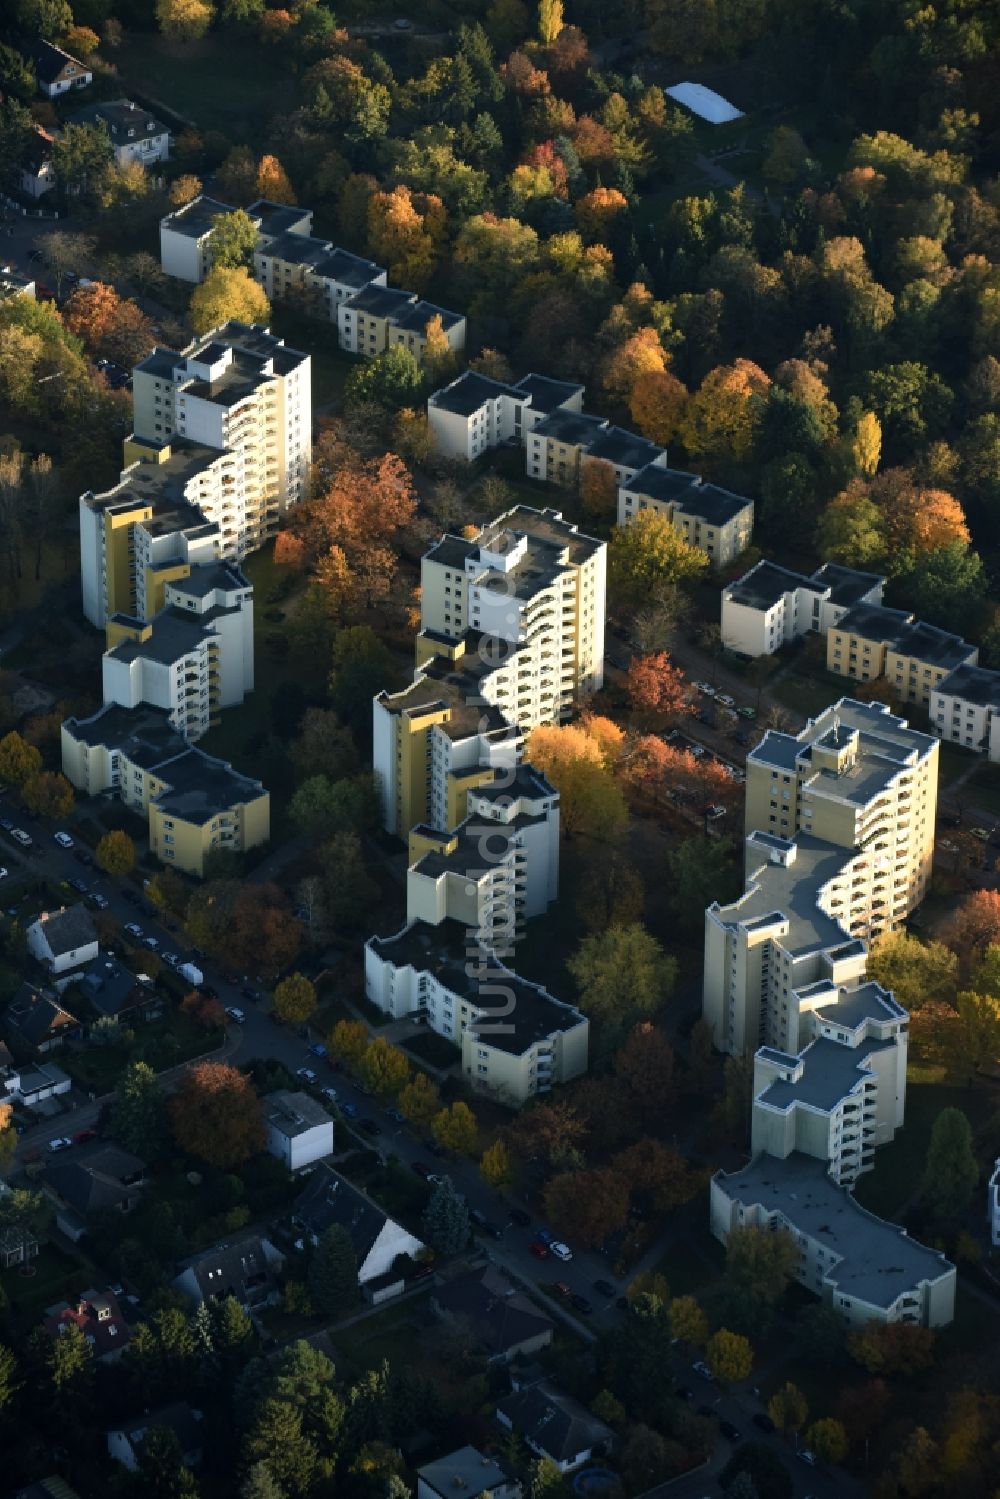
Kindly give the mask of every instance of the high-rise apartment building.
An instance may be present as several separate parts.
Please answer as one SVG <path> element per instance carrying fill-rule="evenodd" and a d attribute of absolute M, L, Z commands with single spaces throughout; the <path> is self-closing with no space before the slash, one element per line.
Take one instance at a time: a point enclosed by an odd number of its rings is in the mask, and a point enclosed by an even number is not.
<path fill-rule="evenodd" d="M 606 593 L 606 543 L 582 534 L 557 511 L 519 506 L 499 517 L 473 540 L 446 535 L 423 556 L 421 572 L 421 636 L 418 640 L 418 661 L 470 632 L 510 647 L 504 667 L 497 674 L 497 691 L 506 687 L 510 719 L 524 729 L 565 717 L 579 692 L 593 692 L 602 687 Z"/>
<path fill-rule="evenodd" d="M 913 729 L 882 704 L 842 699 L 794 735 L 770 731 L 746 759 L 746 832 L 763 831 L 788 839 L 802 833 L 836 847 L 863 852 L 865 859 L 851 875 L 851 889 L 834 911 L 852 933 L 869 937 L 897 926 L 923 898 L 930 875 L 934 841 L 939 746 L 936 739 Z"/>

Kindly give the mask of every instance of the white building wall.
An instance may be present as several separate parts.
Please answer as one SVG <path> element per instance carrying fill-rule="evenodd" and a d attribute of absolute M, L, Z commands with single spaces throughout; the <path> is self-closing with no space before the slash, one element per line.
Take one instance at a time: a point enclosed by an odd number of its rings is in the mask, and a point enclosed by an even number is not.
<path fill-rule="evenodd" d="M 376 697 L 373 701 L 373 768 L 381 798 L 383 826 L 388 833 L 396 831 L 397 775 L 396 750 L 397 736 L 396 715 L 390 712 Z"/>
<path fill-rule="evenodd" d="M 363 1284 L 391 1270 L 396 1259 L 403 1254 L 415 1259 L 425 1247 L 422 1242 L 388 1217 L 371 1249 L 358 1271 L 359 1283 Z"/>
<path fill-rule="evenodd" d="M 84 615 L 89 622 L 100 628 L 105 622 L 105 598 L 103 578 L 104 568 L 104 516 L 87 504 L 87 496 L 82 496 L 79 502 L 80 554 L 82 602 Z"/>
<path fill-rule="evenodd" d="M 164 219 L 160 225 L 160 253 L 161 267 L 165 274 L 197 284 L 203 280 L 206 264 L 206 244 L 210 236 L 206 235 L 197 238 L 174 231 Z"/>

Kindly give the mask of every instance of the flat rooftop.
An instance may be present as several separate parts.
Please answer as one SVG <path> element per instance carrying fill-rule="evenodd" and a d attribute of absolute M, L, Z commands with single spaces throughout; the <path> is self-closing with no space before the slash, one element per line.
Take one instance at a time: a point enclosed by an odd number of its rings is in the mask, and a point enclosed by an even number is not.
<path fill-rule="evenodd" d="M 326 257 L 314 266 L 315 274 L 358 290 L 362 289 L 384 273 L 384 268 L 371 261 L 339 247 L 333 246 Z"/>
<path fill-rule="evenodd" d="M 810 586 L 810 580 L 806 576 L 768 561 L 762 561 L 725 590 L 727 599 L 742 606 L 763 611 L 772 608 L 788 593 Z"/>
<path fill-rule="evenodd" d="M 196 239 L 201 238 L 213 229 L 215 217 L 233 212 L 234 206 L 205 195 L 201 195 L 164 218 L 160 223 L 172 232 Z"/>
<path fill-rule="evenodd" d="M 983 707 L 1000 709 L 1000 673 L 978 666 L 960 665 L 946 676 L 932 691 Z"/>
<path fill-rule="evenodd" d="M 546 414 L 550 413 L 577 395 L 582 395 L 585 388 L 582 384 L 560 381 L 533 372 L 524 376 L 516 382 L 515 388 L 529 397 L 532 410 Z"/>
<path fill-rule="evenodd" d="M 391 315 L 394 326 L 409 331 L 423 334 L 431 320 L 436 317 L 440 318 L 444 331 L 454 327 L 464 320 L 464 315 L 425 301 L 420 300 L 410 305 L 401 307 Z"/>
<path fill-rule="evenodd" d="M 791 953 L 802 954 L 836 947 L 851 936 L 841 923 L 821 910 L 817 903 L 822 891 L 857 854 L 855 850 L 843 848 L 807 834 L 798 834 L 792 841 L 796 849 L 795 860 L 787 867 L 780 863 L 765 862 L 766 846 L 762 851 L 760 867 L 752 869 L 743 895 L 723 907 L 714 902 L 710 909 L 718 920 L 731 927 L 748 926 L 752 929 L 782 919 L 788 922 L 788 932 L 781 942 Z M 754 834 L 754 845 L 762 841 Z"/>
<path fill-rule="evenodd" d="M 902 1295 L 954 1271 L 944 1256 L 910 1238 L 901 1227 L 864 1211 L 845 1188 L 838 1187 L 827 1174 L 825 1162 L 795 1152 L 783 1160 L 762 1154 L 740 1171 L 728 1174 L 719 1171 L 712 1181 L 731 1199 L 747 1205 L 758 1204 L 768 1213 L 779 1213 L 791 1227 L 838 1257 L 827 1273 L 827 1279 L 844 1293 L 881 1308 L 891 1307 Z"/>
<path fill-rule="evenodd" d="M 891 649 L 899 654 L 915 658 L 939 668 L 952 669 L 967 662 L 976 649 L 961 637 L 921 621 L 915 621 L 902 629 Z"/>
<path fill-rule="evenodd" d="M 664 450 L 652 442 L 626 429 L 611 425 L 599 433 L 588 450 L 588 458 L 607 461 L 617 466 L 639 470 L 652 463 Z"/>
<path fill-rule="evenodd" d="M 581 446 L 589 449 L 599 433 L 609 425 L 605 419 L 561 408 L 554 409 L 531 429 L 530 437 L 543 437 L 571 446 Z"/>
<path fill-rule="evenodd" d="M 481 550 L 494 548 L 506 532 L 516 537 L 522 535 L 566 555 L 566 563 L 579 566 L 598 552 L 604 543 L 578 531 L 575 525 L 564 520 L 560 512 L 550 509 L 540 510 L 520 505 L 500 516 L 471 540 L 446 534 L 424 554 L 426 559 L 463 572 L 467 560 L 478 559 Z M 541 554 L 535 552 L 535 562 L 526 565 L 537 565 Z M 550 556 L 547 567 L 556 566 Z"/>
<path fill-rule="evenodd" d="M 884 642 L 893 642 L 914 617 L 908 612 L 889 608 L 881 605 L 860 603 L 847 612 L 834 627 L 838 631 L 857 635 L 862 638 Z"/>
<path fill-rule="evenodd" d="M 264 1098 L 266 1123 L 287 1138 L 295 1138 L 318 1126 L 332 1125 L 331 1115 L 326 1108 L 310 1095 L 302 1091 L 278 1090 Z"/>
<path fill-rule="evenodd" d="M 483 985 L 475 973 L 475 962 L 470 962 L 470 944 L 475 948 L 474 938 L 463 924 L 449 918 L 435 926 L 418 920 L 391 937 L 370 939 L 369 944 L 379 957 L 400 968 L 410 966 L 416 971 L 432 973 L 440 983 L 484 1012 L 468 1026 L 485 1044 L 518 1056 L 557 1032 L 569 1030 L 584 1022 L 584 1017 L 572 1006 L 559 1002 L 544 989 L 520 978 L 493 955 L 483 952 Z"/>
<path fill-rule="evenodd" d="M 829 588 L 829 602 L 840 607 L 850 607 L 860 602 L 872 589 L 885 583 L 885 576 L 858 570 L 828 561 L 820 567 L 811 576 L 811 582 L 823 588 Z"/>
<path fill-rule="evenodd" d="M 224 454 L 219 450 L 181 438 L 170 442 L 171 455 L 161 462 L 141 461 L 129 466 L 116 486 L 102 494 L 86 496 L 86 503 L 92 511 L 148 504 L 164 514 L 167 506 L 174 508 L 178 523 L 173 529 L 185 529 L 190 526 L 200 527 L 206 524 L 205 517 L 187 498 L 187 488 L 191 481 L 212 468 Z"/>
<path fill-rule="evenodd" d="M 371 285 L 367 285 L 348 299 L 342 306 L 374 316 L 389 318 L 397 315 L 403 308 L 417 301 L 416 294 L 396 288 Z"/>
<path fill-rule="evenodd" d="M 855 1049 L 825 1037 L 820 1037 L 809 1044 L 797 1058 L 763 1048 L 769 1059 L 790 1069 L 801 1067 L 801 1074 L 797 1081 L 776 1080 L 765 1087 L 758 1096 L 758 1101 L 782 1113 L 798 1104 L 823 1113 L 829 1113 L 873 1072 L 867 1061 L 872 1055 L 897 1047 L 894 1040 L 867 1040 Z"/>
<path fill-rule="evenodd" d="M 331 242 L 289 230 L 269 238 L 257 248 L 256 254 L 290 263 L 316 266 L 330 255 L 332 247 Z"/>
<path fill-rule="evenodd" d="M 512 400 L 523 402 L 529 399 L 526 393 L 510 385 L 494 380 L 475 371 L 466 371 L 448 385 L 434 392 L 429 399 L 429 404 L 434 408 L 464 417 L 472 415 L 489 401 L 506 397 Z"/>
<path fill-rule="evenodd" d="M 155 804 L 163 811 L 190 823 L 200 825 L 220 814 L 257 799 L 265 793 L 262 783 L 237 773 L 229 764 L 188 746 L 185 752 L 174 759 L 162 770 L 162 778 L 170 783 L 155 799 Z"/>
<path fill-rule="evenodd" d="M 73 738 L 88 745 L 120 750 L 129 760 L 147 770 L 163 765 L 188 751 L 188 743 L 171 724 L 166 710 L 143 705 L 133 709 L 112 703 L 86 719 L 69 718 L 65 722 L 64 728 Z"/>
<path fill-rule="evenodd" d="M 863 805 L 888 786 L 903 769 L 919 764 L 938 752 L 938 739 L 911 728 L 905 720 L 891 713 L 885 705 L 844 698 L 827 708 L 795 736 L 771 730 L 747 756 L 748 764 L 761 765 L 781 771 L 797 771 L 806 778 L 813 795 L 826 795 Z M 851 768 L 840 774 L 823 769 L 810 775 L 811 747 L 835 737 L 839 744 L 856 731 L 858 752 Z"/>
<path fill-rule="evenodd" d="M 258 222 L 262 233 L 268 236 L 278 235 L 293 229 L 305 219 L 311 219 L 311 211 L 302 207 L 276 203 L 270 200 L 263 199 L 254 201 L 247 209 L 248 214 Z"/>
<path fill-rule="evenodd" d="M 477 733 L 494 734 L 505 731 L 516 737 L 516 732 L 498 708 L 483 701 L 479 683 L 486 669 L 473 648 L 458 664 L 443 656 L 432 658 L 420 668 L 420 676 L 410 685 L 393 694 L 379 694 L 378 700 L 390 713 L 423 716 L 430 711 L 445 710 L 449 713 L 448 722 L 439 725 L 441 731 L 454 740 L 460 740 Z"/>

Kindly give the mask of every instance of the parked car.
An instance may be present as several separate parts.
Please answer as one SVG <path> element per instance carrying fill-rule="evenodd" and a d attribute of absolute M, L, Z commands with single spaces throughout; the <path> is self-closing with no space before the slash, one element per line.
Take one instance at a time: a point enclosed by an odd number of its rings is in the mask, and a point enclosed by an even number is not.
<path fill-rule="evenodd" d="M 543 1228 L 536 1229 L 536 1236 L 539 1241 L 547 1245 L 551 1245 L 556 1236 L 550 1231 Z"/>
<path fill-rule="evenodd" d="M 731 1443 L 739 1443 L 742 1439 L 742 1434 L 739 1428 L 731 1422 L 727 1420 L 720 1420 L 719 1426 L 722 1433 Z"/>
<path fill-rule="evenodd" d="M 716 689 L 708 683 L 696 681 L 693 684 L 698 692 L 713 699 L 716 695 Z"/>
<path fill-rule="evenodd" d="M 572 1250 L 564 1243 L 560 1241 L 553 1241 L 548 1245 L 551 1254 L 562 1262 L 568 1262 L 572 1260 L 573 1256 Z"/>
<path fill-rule="evenodd" d="M 737 708 L 737 713 L 742 717 L 748 720 L 752 720 L 756 719 L 757 715 L 756 709 L 748 705 L 742 705 Z"/>
<path fill-rule="evenodd" d="M 75 1145 L 87 1143 L 97 1138 L 98 1134 L 97 1130 L 93 1128 L 84 1128 L 75 1132 L 72 1138 Z"/>
<path fill-rule="evenodd" d="M 759 1412 L 752 1416 L 753 1423 L 764 1433 L 772 1433 L 775 1429 L 775 1423 L 767 1413 Z"/>
<path fill-rule="evenodd" d="M 735 700 L 731 695 L 724 693 L 717 693 L 717 701 L 724 706 L 730 708 L 735 708 Z"/>
<path fill-rule="evenodd" d="M 296 1076 L 303 1081 L 311 1085 L 317 1083 L 317 1075 L 313 1069 L 306 1067 L 301 1067 L 296 1070 Z"/>
<path fill-rule="evenodd" d="M 601 1279 L 594 1282 L 594 1287 L 601 1295 L 612 1298 L 616 1295 L 616 1289 L 608 1280 Z"/>
<path fill-rule="evenodd" d="M 245 1021 L 245 1012 L 237 1006 L 228 1006 L 225 1012 L 229 1019 L 238 1024 L 243 1024 Z"/>
<path fill-rule="evenodd" d="M 138 940 L 143 940 L 143 933 L 141 927 L 136 923 L 127 923 L 123 930 L 129 935 Z"/>
<path fill-rule="evenodd" d="M 96 909 L 104 910 L 108 909 L 110 903 L 107 897 L 99 892 L 91 892 L 87 898 Z"/>
<path fill-rule="evenodd" d="M 6 867 L 0 867 L 0 880 L 8 878 L 9 872 Z"/>
<path fill-rule="evenodd" d="M 543 1260 L 549 1258 L 549 1250 L 547 1245 L 536 1238 L 530 1243 L 529 1248 L 530 1252 L 538 1258 Z"/>
<path fill-rule="evenodd" d="M 799 1460 L 810 1467 L 816 1467 L 818 1464 L 818 1459 L 815 1453 L 809 1449 L 801 1449 L 796 1454 Z"/>
<path fill-rule="evenodd" d="M 337 1093 L 336 1089 L 330 1086 L 326 1086 L 321 1089 L 322 1096 L 329 1102 L 336 1102 L 337 1098 Z"/>
<path fill-rule="evenodd" d="M 349 1118 L 356 1118 L 358 1114 L 358 1107 L 353 1103 L 348 1101 L 341 1104 L 340 1106 L 342 1114 Z"/>
<path fill-rule="evenodd" d="M 309 1053 L 318 1058 L 324 1058 L 327 1054 L 327 1048 L 322 1042 L 315 1042 L 309 1046 Z"/>
<path fill-rule="evenodd" d="M 552 1290 L 556 1293 L 565 1298 L 570 1298 L 572 1294 L 571 1287 L 566 1283 L 561 1281 L 553 1282 Z"/>
<path fill-rule="evenodd" d="M 71 1147 L 74 1141 L 69 1137 L 58 1137 L 51 1139 L 48 1143 L 48 1150 L 53 1153 L 61 1151 Z"/>
<path fill-rule="evenodd" d="M 394 1107 L 385 1109 L 386 1116 L 394 1123 L 401 1125 L 405 1123 L 405 1117 L 401 1111 Z"/>
<path fill-rule="evenodd" d="M 510 1207 L 508 1213 L 509 1218 L 511 1222 L 520 1227 L 527 1227 L 530 1223 L 530 1215 L 525 1211 L 516 1207 Z"/>
<path fill-rule="evenodd" d="M 429 1173 L 426 1178 L 427 1183 L 432 1186 L 441 1185 L 445 1178 L 439 1174 Z"/>
<path fill-rule="evenodd" d="M 364 1117 L 359 1122 L 359 1127 L 366 1133 L 372 1136 L 379 1136 L 382 1132 L 382 1126 L 375 1120 L 369 1117 Z"/>
<path fill-rule="evenodd" d="M 15 827 L 11 831 L 11 836 L 21 847 L 28 847 L 32 845 L 32 838 L 22 829 Z"/>
<path fill-rule="evenodd" d="M 693 1370 L 705 1379 L 714 1382 L 714 1376 L 708 1365 L 703 1361 L 697 1361 L 692 1366 Z"/>
<path fill-rule="evenodd" d="M 162 957 L 162 961 L 170 967 L 175 969 L 179 968 L 181 961 L 180 957 L 176 953 L 170 952 L 163 952 Z"/>
<path fill-rule="evenodd" d="M 74 841 L 70 835 L 64 831 L 58 831 L 54 833 L 54 839 L 60 847 L 68 850 L 74 848 Z"/>
<path fill-rule="evenodd" d="M 593 1310 L 591 1302 L 580 1293 L 574 1293 L 571 1297 L 571 1302 L 574 1308 L 581 1313 L 589 1315 Z"/>
<path fill-rule="evenodd" d="M 74 877 L 66 881 L 72 889 L 81 894 L 86 894 L 88 890 L 86 882 L 79 878 Z M 0 877 L 4 877 L 7 874 L 5 869 Z"/>
<path fill-rule="evenodd" d="M 2 818 L 0 821 L 0 829 L 8 833 L 12 833 L 14 826 L 13 821 L 8 818 Z"/>
<path fill-rule="evenodd" d="M 248 986 L 242 986 L 240 992 L 244 998 L 253 1003 L 258 1003 L 265 997 L 260 992 Z M 202 957 L 205 954 L 195 954 Z"/>
<path fill-rule="evenodd" d="M 152 951 L 155 952 L 159 949 L 160 944 L 158 939 L 151 935 L 143 937 L 143 944 Z"/>

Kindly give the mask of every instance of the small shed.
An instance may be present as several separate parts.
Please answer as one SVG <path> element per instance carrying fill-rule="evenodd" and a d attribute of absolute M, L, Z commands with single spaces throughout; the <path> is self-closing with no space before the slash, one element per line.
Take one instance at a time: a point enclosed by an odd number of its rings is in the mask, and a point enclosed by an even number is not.
<path fill-rule="evenodd" d="M 665 95 L 701 119 L 713 125 L 728 123 L 744 117 L 744 112 L 713 90 L 702 84 L 686 81 L 664 89 Z"/>

